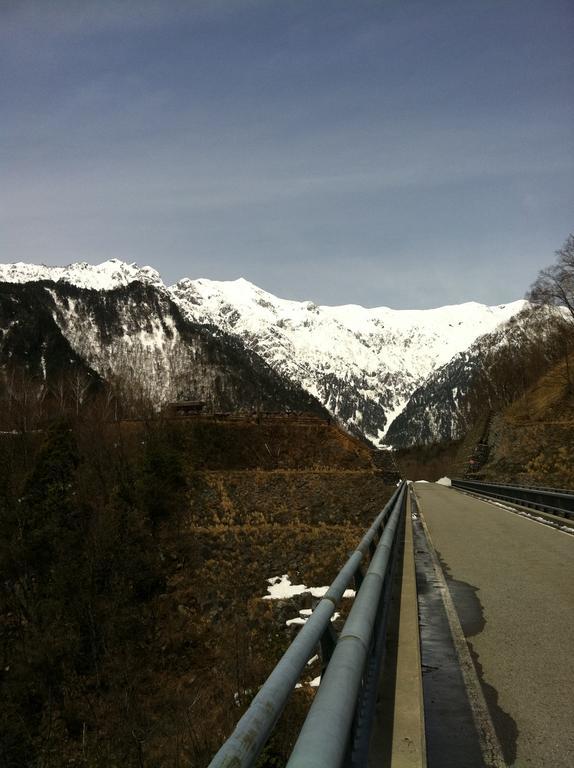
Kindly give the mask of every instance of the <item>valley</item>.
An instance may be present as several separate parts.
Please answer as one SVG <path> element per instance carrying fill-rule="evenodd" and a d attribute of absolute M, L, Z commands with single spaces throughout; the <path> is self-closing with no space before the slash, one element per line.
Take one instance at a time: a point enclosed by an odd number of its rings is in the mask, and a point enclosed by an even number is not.
<path fill-rule="evenodd" d="M 208 766 L 314 611 L 341 567 L 400 485 L 401 520 L 384 595 L 394 605 L 389 636 L 405 638 L 396 607 L 404 598 L 400 573 L 409 574 L 410 521 L 419 519 L 413 490 L 398 480 L 469 476 L 478 480 L 571 487 L 573 403 L 569 328 L 560 309 L 520 301 L 494 308 L 472 304 L 417 311 L 322 306 L 278 299 L 244 281 L 183 280 L 168 289 L 154 270 L 111 261 L 94 267 L 82 264 L 59 268 L 17 264 L 0 267 L 0 574 L 2 578 L 0 617 L 3 640 L 1 748 L 7 768 L 33 763 L 76 766 Z M 328 659 L 315 652 L 306 663 L 282 717 L 260 757 L 260 766 L 284 765 L 316 697 Z M 360 574 L 346 590 L 329 623 L 331 632 L 342 632 L 365 578 Z M 412 562 L 409 645 L 418 648 L 415 570 L 421 566 L 422 548 Z M 458 491 L 439 489 L 456 509 Z M 434 733 L 436 718 L 428 712 L 430 738 Z"/>

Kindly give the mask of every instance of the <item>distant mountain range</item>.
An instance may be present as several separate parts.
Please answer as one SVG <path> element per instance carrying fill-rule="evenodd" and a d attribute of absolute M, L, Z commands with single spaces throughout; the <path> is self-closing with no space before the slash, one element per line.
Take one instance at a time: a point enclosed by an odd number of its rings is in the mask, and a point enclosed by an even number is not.
<path fill-rule="evenodd" d="M 453 436 L 457 431 L 456 408 L 457 394 L 465 389 L 465 380 L 479 364 L 480 339 L 503 338 L 510 321 L 529 306 L 524 300 L 491 307 L 474 302 L 428 310 L 395 310 L 384 307 L 368 309 L 354 304 L 332 307 L 280 299 L 243 279 L 228 282 L 184 279 L 167 288 L 155 269 L 111 260 L 95 266 L 82 263 L 60 268 L 17 263 L 0 266 L 0 361 L 22 357 L 42 376 L 51 364 L 46 333 L 60 356 L 76 357 L 103 379 L 123 379 L 144 390 L 157 404 L 180 397 L 214 400 L 223 408 L 260 401 L 270 408 L 274 401 L 297 408 L 325 409 L 356 434 L 361 433 L 379 447 L 387 442 L 396 446 Z"/>

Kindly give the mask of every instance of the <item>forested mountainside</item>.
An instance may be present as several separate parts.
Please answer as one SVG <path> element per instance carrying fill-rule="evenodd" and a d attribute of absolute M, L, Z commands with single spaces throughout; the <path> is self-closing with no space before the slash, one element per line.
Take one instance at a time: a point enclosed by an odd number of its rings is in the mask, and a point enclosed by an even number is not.
<path fill-rule="evenodd" d="M 390 426 L 386 440 L 396 448 L 430 444 L 460 439 L 484 413 L 502 408 L 518 397 L 554 363 L 564 355 L 565 330 L 562 313 L 542 306 L 528 306 L 495 331 L 481 337 L 467 350 L 454 356 L 452 360 L 431 374 L 428 378 L 412 395 L 405 409 Z"/>
<path fill-rule="evenodd" d="M 78 370 L 87 375 L 97 376 L 86 360 L 73 348 L 56 321 L 53 302 L 50 295 L 38 284 L 15 285 L 0 283 L 0 366 L 25 369 L 30 377 L 42 380 L 54 380 L 67 370 Z"/>
<path fill-rule="evenodd" d="M 44 291 L 35 294 L 43 307 L 51 296 L 50 312 L 66 340 L 85 364 L 104 378 L 128 383 L 131 392 L 160 402 L 184 396 L 202 399 L 215 390 L 220 407 L 231 407 L 246 399 L 246 389 L 253 395 L 256 386 L 241 362 L 249 349 L 250 367 L 269 383 L 261 387 L 266 404 L 275 387 L 291 388 L 293 394 L 282 393 L 280 401 L 302 407 L 301 390 L 307 392 L 307 407 L 317 407 L 314 398 L 351 431 L 382 445 L 386 431 L 417 389 L 437 370 L 483 335 L 503 326 L 526 305 L 522 300 L 493 308 L 474 303 L 420 311 L 394 310 L 383 307 L 368 309 L 353 305 L 333 307 L 280 299 L 241 279 L 230 282 L 184 279 L 168 289 L 155 270 L 112 260 L 96 266 L 77 264 L 66 267 L 47 267 L 25 264 L 0 265 L 0 278 L 13 286 L 42 285 Z M 242 386 L 244 393 L 239 397 L 232 393 Z M 270 368 L 274 373 L 274 383 L 270 383 Z"/>
<path fill-rule="evenodd" d="M 552 366 L 508 406 L 500 410 L 491 420 L 486 437 L 488 448 L 487 460 L 478 469 L 477 477 L 487 480 L 535 484 L 574 489 L 574 354 L 570 352 Z M 570 340 L 570 350 L 573 346 L 574 335 Z"/>
<path fill-rule="evenodd" d="M 480 480 L 566 488 L 574 490 L 574 353 L 574 328 L 562 324 L 547 336 L 548 347 L 533 345 L 528 356 L 528 347 L 522 347 L 522 356 L 516 352 L 493 357 L 488 387 L 478 380 L 474 392 L 476 399 L 470 399 L 464 428 L 456 439 L 400 448 L 394 453 L 402 476 L 435 481 L 445 475 L 452 477 L 468 476 Z M 556 358 L 549 362 L 551 354 Z"/>
<path fill-rule="evenodd" d="M 150 403 L 158 407 L 172 400 L 185 399 L 204 401 L 213 408 L 227 411 L 252 408 L 306 410 L 326 416 L 322 406 L 298 385 L 286 380 L 239 340 L 214 327 L 195 323 L 183 315 L 167 293 L 148 282 L 138 280 L 106 290 L 79 287 L 69 283 L 42 280 L 38 282 L 0 283 L 0 361 L 7 381 L 7 370 L 25 369 L 34 380 L 52 385 L 64 378 L 78 378 L 79 374 L 111 385 L 124 404 Z"/>

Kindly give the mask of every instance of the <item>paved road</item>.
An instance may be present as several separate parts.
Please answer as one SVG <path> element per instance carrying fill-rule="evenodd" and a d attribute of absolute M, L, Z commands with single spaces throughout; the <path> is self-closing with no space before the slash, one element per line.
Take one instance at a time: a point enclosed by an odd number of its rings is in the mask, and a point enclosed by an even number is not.
<path fill-rule="evenodd" d="M 415 489 L 435 548 L 443 565 L 451 594 L 480 677 L 496 730 L 502 743 L 507 764 L 519 768 L 572 768 L 574 764 L 574 729 L 572 723 L 574 700 L 574 536 L 560 532 L 449 488 L 432 484 L 416 484 Z"/>

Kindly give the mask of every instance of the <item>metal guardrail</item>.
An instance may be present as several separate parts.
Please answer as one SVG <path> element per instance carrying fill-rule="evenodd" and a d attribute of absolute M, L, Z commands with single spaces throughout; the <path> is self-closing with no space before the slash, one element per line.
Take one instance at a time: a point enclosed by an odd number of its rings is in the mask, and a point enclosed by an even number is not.
<path fill-rule="evenodd" d="M 504 484 L 495 484 L 476 481 L 453 479 L 451 483 L 453 487 L 471 491 L 492 498 L 513 503 L 570 519 L 574 519 L 574 491 L 535 487 Z"/>
<path fill-rule="evenodd" d="M 406 504 L 406 482 L 402 482 L 354 551 L 255 697 L 228 740 L 224 743 L 211 762 L 209 768 L 248 768 L 252 766 L 269 738 L 307 662 L 320 645 L 323 656 L 323 677 L 288 764 L 292 768 L 328 766 L 334 768 L 341 765 L 348 755 L 353 766 L 365 765 L 384 641 L 387 611 L 390 596 L 391 570 L 396 550 L 396 532 Z M 331 617 L 345 590 L 354 577 L 357 589 L 355 600 L 343 629 L 333 648 Z M 361 565 L 369 551 L 372 556 L 367 573 L 363 575 Z"/>

